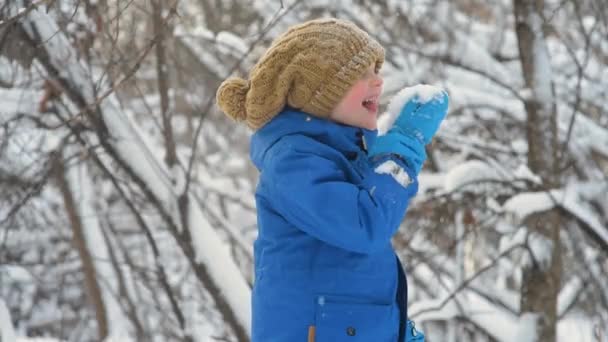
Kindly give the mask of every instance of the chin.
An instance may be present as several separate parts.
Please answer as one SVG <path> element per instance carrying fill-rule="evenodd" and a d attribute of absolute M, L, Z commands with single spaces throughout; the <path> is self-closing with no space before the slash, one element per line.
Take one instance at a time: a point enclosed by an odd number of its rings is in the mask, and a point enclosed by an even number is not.
<path fill-rule="evenodd" d="M 371 130 L 373 130 L 377 129 L 377 116 L 375 113 L 372 118 L 371 116 L 368 121 L 364 122 L 361 127 Z"/>
<path fill-rule="evenodd" d="M 361 122 L 356 126 L 370 130 L 374 130 L 377 129 L 377 124 L 374 120 L 374 122 Z"/>

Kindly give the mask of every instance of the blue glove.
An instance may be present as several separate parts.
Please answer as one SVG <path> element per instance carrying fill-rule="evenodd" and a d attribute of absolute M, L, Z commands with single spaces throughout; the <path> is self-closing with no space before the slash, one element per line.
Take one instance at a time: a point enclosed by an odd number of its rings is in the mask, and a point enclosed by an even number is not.
<path fill-rule="evenodd" d="M 425 145 L 429 143 L 437 131 L 440 125 L 447 113 L 449 101 L 447 93 L 443 90 L 433 87 L 424 85 L 403 89 L 404 92 L 416 94 L 403 106 L 394 123 L 393 127 L 401 130 L 403 134 L 411 135 L 416 138 Z M 435 93 L 428 101 L 423 101 L 416 91 L 417 89 L 435 91 Z"/>
<path fill-rule="evenodd" d="M 406 163 L 418 174 L 426 158 L 424 146 L 430 142 L 447 113 L 449 99 L 447 94 L 444 90 L 426 85 L 420 85 L 404 89 L 398 93 L 389 105 L 389 114 L 396 115 L 390 111 L 399 111 L 393 124 L 386 134 L 378 137 L 368 154 L 371 158 L 381 154 L 396 154 L 402 157 Z"/>

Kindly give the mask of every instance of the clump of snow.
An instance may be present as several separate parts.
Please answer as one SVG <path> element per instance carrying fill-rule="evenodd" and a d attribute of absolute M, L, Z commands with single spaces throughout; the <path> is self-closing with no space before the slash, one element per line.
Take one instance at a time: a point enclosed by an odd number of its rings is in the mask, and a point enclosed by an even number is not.
<path fill-rule="evenodd" d="M 579 185 L 568 188 L 567 190 L 559 189 L 541 192 L 526 192 L 520 193 L 512 197 L 504 203 L 503 208 L 506 211 L 512 213 L 520 220 L 524 219 L 534 213 L 547 211 L 557 206 L 559 206 L 567 210 L 589 226 L 597 235 L 605 241 L 608 241 L 608 230 L 595 213 L 579 200 L 579 191 L 585 193 L 586 188 Z"/>
<path fill-rule="evenodd" d="M 516 177 L 520 179 L 524 179 L 529 180 L 537 184 L 542 184 L 542 180 L 541 177 L 535 174 L 529 169 L 527 165 L 523 164 L 521 164 L 514 172 L 515 177 Z"/>
<path fill-rule="evenodd" d="M 425 193 L 427 191 L 435 189 L 442 189 L 445 182 L 445 174 L 441 173 L 435 173 L 421 172 L 418 176 L 419 185 L 419 189 L 418 193 L 421 194 Z"/>
<path fill-rule="evenodd" d="M 504 203 L 503 207 L 506 211 L 514 213 L 520 220 L 536 212 L 544 212 L 554 207 L 554 204 L 549 193 L 548 192 L 524 192 L 512 197 Z M 554 190 L 550 192 L 553 198 L 557 198 L 560 192 Z"/>
<path fill-rule="evenodd" d="M 378 129 L 380 135 L 385 134 L 393 125 L 406 103 L 413 99 L 419 103 L 423 104 L 432 101 L 443 101 L 443 95 L 445 92 L 442 88 L 434 86 L 421 84 L 410 87 L 407 87 L 401 90 L 391 98 L 387 108 L 387 112 L 378 119 Z"/>
<path fill-rule="evenodd" d="M 525 100 L 529 100 L 533 99 L 533 94 L 532 90 L 528 87 L 523 87 L 519 92 L 520 97 Z"/>
<path fill-rule="evenodd" d="M 406 187 L 412 183 L 412 181 L 408 174 L 404 171 L 402 167 L 392 160 L 388 160 L 376 167 L 374 171 L 379 174 L 390 174 L 398 183 L 404 187 Z"/>
<path fill-rule="evenodd" d="M 528 143 L 526 140 L 522 139 L 513 139 L 510 144 L 512 149 L 516 152 L 522 154 L 524 154 L 528 152 Z"/>
<path fill-rule="evenodd" d="M 444 186 L 446 191 L 453 191 L 467 184 L 474 184 L 475 182 L 495 180 L 504 180 L 493 167 L 479 160 L 469 160 L 453 168 L 446 176 Z"/>

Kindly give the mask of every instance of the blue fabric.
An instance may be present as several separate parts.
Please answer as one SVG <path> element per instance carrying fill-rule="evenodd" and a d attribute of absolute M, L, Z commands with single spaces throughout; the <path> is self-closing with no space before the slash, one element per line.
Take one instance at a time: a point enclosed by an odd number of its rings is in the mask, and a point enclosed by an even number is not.
<path fill-rule="evenodd" d="M 427 157 L 424 145 L 412 136 L 400 132 L 399 128 L 393 128 L 386 134 L 378 137 L 375 144 L 370 148 L 369 155 L 373 157 L 388 154 L 396 154 L 402 157 L 403 159 L 415 173 L 417 175 L 420 171 Z"/>
<path fill-rule="evenodd" d="M 417 330 L 413 321 L 409 320 L 407 321 L 406 332 L 406 337 L 405 342 L 424 342 L 425 340 L 425 336 L 422 332 Z"/>
<path fill-rule="evenodd" d="M 405 271 L 398 257 L 396 257 L 398 266 L 398 286 L 397 295 L 396 299 L 400 310 L 400 320 L 399 335 L 398 342 L 405 342 L 406 335 L 407 313 L 407 307 L 408 293 L 407 280 L 405 276 Z"/>
<path fill-rule="evenodd" d="M 393 127 L 398 129 L 404 134 L 417 138 L 421 143 L 425 145 L 429 143 L 437 131 L 441 123 L 446 116 L 449 102 L 447 92 L 442 91 L 440 96 L 436 96 L 427 102 L 421 103 L 418 95 L 415 96 L 406 103 L 397 117 Z"/>
<path fill-rule="evenodd" d="M 366 148 L 374 144 L 377 132 L 339 124 L 288 108 L 252 135 L 250 148 L 252 160 L 261 173 L 256 192 L 256 200 L 258 215 L 258 236 L 254 244 L 255 279 L 252 295 L 252 342 L 282 342 L 307 341 L 310 326 L 316 326 L 316 342 L 364 341 L 397 342 L 399 330 L 400 312 L 397 297 L 398 274 L 397 259 L 390 242 L 404 215 L 409 201 L 417 192 L 418 185 L 414 172 L 398 158 L 387 156 L 372 161 L 366 154 Z M 404 168 L 414 182 L 403 188 L 391 175 L 374 173 L 374 168 L 390 158 Z"/>
<path fill-rule="evenodd" d="M 441 96 L 437 96 L 425 103 L 421 103 L 419 97 L 415 96 L 406 103 L 398 115 L 393 125 L 385 135 L 379 136 L 376 143 L 370 151 L 371 156 L 394 153 L 402 156 L 411 169 L 418 175 L 427 157 L 424 146 L 429 143 L 437 131 L 447 112 L 449 100 L 447 93 L 442 91 Z"/>

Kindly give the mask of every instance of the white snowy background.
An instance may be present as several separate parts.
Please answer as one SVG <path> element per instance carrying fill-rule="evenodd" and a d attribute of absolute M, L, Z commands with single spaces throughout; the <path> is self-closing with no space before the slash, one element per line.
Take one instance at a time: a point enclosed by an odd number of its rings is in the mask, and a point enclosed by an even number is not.
<path fill-rule="evenodd" d="M 397 91 L 420 82 L 444 88 L 450 95 L 450 111 L 428 153 L 429 157 L 420 176 L 420 190 L 393 242 L 407 269 L 410 288 L 410 314 L 429 341 L 549 341 L 540 335 L 544 322 L 554 322 L 555 341 L 608 342 L 608 15 L 606 0 L 450 0 L 313 0 L 62 0 L 0 0 L 0 341 L 248 341 L 253 247 L 256 234 L 254 190 L 258 173 L 248 160 L 249 130 L 225 118 L 215 106 L 215 91 L 221 81 L 231 74 L 244 76 L 273 39 L 290 25 L 309 19 L 330 16 L 353 20 L 386 47 L 384 108 Z M 522 291 L 529 288 L 529 270 L 550 273 L 558 291 L 547 300 L 553 310 L 530 311 Z M 541 153 L 558 162 L 555 170 L 536 170 L 528 158 L 537 141 L 529 132 L 548 137 Z M 550 230 L 560 232 L 556 240 L 540 233 L 529 222 L 553 212 Z M 523 23 L 532 29 L 530 49 L 522 53 L 516 28 Z M 530 12 L 516 20 L 515 4 L 540 3 L 542 8 L 526 7 Z M 540 107 L 540 124 L 531 128 L 530 104 Z M 533 74 L 521 67 L 524 56 L 532 56 Z M 558 134 L 551 142 L 551 128 Z"/>

